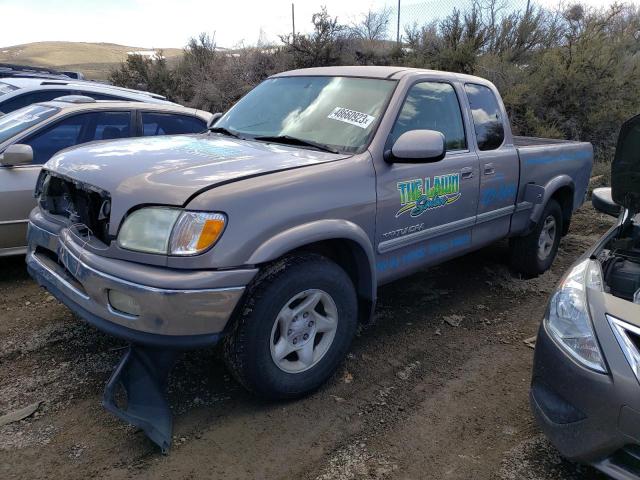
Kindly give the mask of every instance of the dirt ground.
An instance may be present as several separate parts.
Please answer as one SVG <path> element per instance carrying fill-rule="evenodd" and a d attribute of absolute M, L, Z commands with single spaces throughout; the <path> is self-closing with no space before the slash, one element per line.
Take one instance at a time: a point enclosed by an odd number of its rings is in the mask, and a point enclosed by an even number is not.
<path fill-rule="evenodd" d="M 596 471 L 562 460 L 533 424 L 527 398 L 533 350 L 522 341 L 535 335 L 549 295 L 562 272 L 608 228 L 612 221 L 585 206 L 577 213 L 551 272 L 529 282 L 512 277 L 506 265 L 507 244 L 501 243 L 381 288 L 376 324 L 361 330 L 344 365 L 326 386 L 306 399 L 288 403 L 268 403 L 248 395 L 229 377 L 215 349 L 192 352 L 184 356 L 172 374 L 169 396 L 176 416 L 174 445 L 169 456 L 162 456 L 141 432 L 120 422 L 100 407 L 102 389 L 124 346 L 75 319 L 69 311 L 32 282 L 25 271 L 23 258 L 0 259 L 0 415 L 42 401 L 34 416 L 0 428 L 0 479 L 46 478 L 297 479 L 313 480 L 386 478 L 542 480 L 603 478 Z"/>

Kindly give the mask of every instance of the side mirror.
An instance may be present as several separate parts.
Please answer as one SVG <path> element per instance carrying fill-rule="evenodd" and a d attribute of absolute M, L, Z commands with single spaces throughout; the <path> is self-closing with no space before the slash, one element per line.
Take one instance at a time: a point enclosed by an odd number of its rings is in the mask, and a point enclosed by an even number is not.
<path fill-rule="evenodd" d="M 19 144 L 14 144 L 7 147 L 0 159 L 0 164 L 6 166 L 12 166 L 27 165 L 33 163 L 33 151 L 31 145 Z"/>
<path fill-rule="evenodd" d="M 618 217 L 621 211 L 621 207 L 613 201 L 611 188 L 608 187 L 604 188 L 597 188 L 592 191 L 592 204 L 594 208 L 600 212 L 611 216 Z"/>
<path fill-rule="evenodd" d="M 210 120 L 209 120 L 207 124 L 207 128 L 210 128 L 214 126 L 218 119 L 219 120 L 222 116 L 223 114 L 220 112 L 216 112 L 218 113 L 214 113 Z"/>
<path fill-rule="evenodd" d="M 434 162 L 438 161 L 444 158 L 446 152 L 445 147 L 445 136 L 440 132 L 429 130 L 412 130 L 404 133 L 395 141 L 390 151 L 385 152 L 385 161 L 392 163 L 411 163 Z"/>

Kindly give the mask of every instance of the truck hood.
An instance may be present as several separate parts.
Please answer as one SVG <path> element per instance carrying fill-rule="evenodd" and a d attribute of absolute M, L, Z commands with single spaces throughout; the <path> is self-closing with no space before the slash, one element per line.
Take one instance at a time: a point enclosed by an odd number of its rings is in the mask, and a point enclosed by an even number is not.
<path fill-rule="evenodd" d="M 60 152 L 43 167 L 47 170 L 108 192 L 111 197 L 112 220 L 139 204 L 185 205 L 198 192 L 209 189 L 218 185 L 243 178 L 342 159 L 347 156 L 301 148 L 234 139 L 213 134 L 150 137 L 91 143 Z"/>
<path fill-rule="evenodd" d="M 621 128 L 617 144 L 615 156 L 612 164 L 611 171 L 612 197 L 614 202 L 629 210 L 632 216 L 640 211 L 640 114 L 624 123 Z"/>

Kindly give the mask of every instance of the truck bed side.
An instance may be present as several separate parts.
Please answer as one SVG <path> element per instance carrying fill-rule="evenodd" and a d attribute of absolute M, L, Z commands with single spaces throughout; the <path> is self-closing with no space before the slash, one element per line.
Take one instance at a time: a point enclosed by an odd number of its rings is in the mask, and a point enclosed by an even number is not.
<path fill-rule="evenodd" d="M 520 164 L 520 181 L 515 214 L 512 221 L 511 234 L 516 235 L 523 233 L 538 221 L 544 207 L 550 198 L 558 194 L 566 195 L 570 191 L 567 203 L 563 206 L 569 215 L 583 203 L 590 177 L 593 160 L 593 150 L 590 143 L 584 142 L 526 137 L 514 137 L 514 144 L 517 148 Z"/>

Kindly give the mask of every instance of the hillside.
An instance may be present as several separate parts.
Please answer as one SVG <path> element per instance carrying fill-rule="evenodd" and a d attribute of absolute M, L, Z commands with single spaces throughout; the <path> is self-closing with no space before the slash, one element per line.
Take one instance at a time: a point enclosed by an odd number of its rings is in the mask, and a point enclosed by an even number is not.
<path fill-rule="evenodd" d="M 50 41 L 48 42 L 39 42 L 0 48 L 0 63 L 13 63 L 49 67 L 64 70 L 82 71 L 88 78 L 97 79 L 106 79 L 110 70 L 126 58 L 128 52 L 150 50 L 144 47 L 135 47 L 104 43 L 64 42 Z M 169 48 L 163 50 L 163 54 L 169 61 L 178 57 L 183 53 L 181 49 Z"/>

